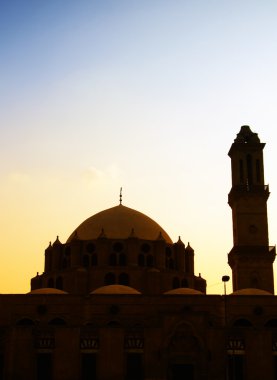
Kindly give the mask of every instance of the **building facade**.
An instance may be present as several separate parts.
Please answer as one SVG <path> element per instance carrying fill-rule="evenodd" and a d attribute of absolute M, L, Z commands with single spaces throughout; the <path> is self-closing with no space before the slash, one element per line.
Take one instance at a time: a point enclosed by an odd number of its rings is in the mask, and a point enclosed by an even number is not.
<path fill-rule="evenodd" d="M 273 263 L 275 256 L 275 248 L 268 245 L 267 209 L 266 204 L 269 194 L 268 186 L 264 185 L 263 162 L 263 151 L 264 145 L 248 126 L 242 126 L 229 151 L 232 165 L 232 185 L 228 200 L 233 216 L 233 229 L 234 245 L 228 256 L 233 276 L 233 293 L 229 295 L 206 295 L 206 280 L 194 274 L 194 250 L 189 244 L 185 245 L 180 239 L 174 243 L 162 227 L 144 214 L 120 204 L 90 217 L 76 228 L 64 244 L 58 239 L 45 250 L 45 271 L 31 280 L 31 290 L 28 294 L 0 295 L 0 379 L 15 380 L 27 379 L 34 380 L 184 380 L 248 380 L 277 380 L 277 299 L 274 295 L 273 274 Z"/>

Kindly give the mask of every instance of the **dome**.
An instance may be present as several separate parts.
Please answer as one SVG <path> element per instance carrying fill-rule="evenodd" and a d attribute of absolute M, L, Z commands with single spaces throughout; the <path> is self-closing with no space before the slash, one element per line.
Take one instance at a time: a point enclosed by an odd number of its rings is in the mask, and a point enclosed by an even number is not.
<path fill-rule="evenodd" d="M 41 289 L 36 289 L 31 291 L 28 293 L 26 294 L 68 294 L 68 293 L 62 290 L 54 288 L 39 288 Z"/>
<path fill-rule="evenodd" d="M 82 240 L 92 240 L 97 238 L 101 235 L 111 239 L 126 239 L 131 235 L 140 239 L 151 240 L 157 240 L 161 233 L 166 242 L 172 244 L 172 241 L 168 235 L 157 223 L 147 216 L 133 209 L 127 207 L 120 204 L 120 205 L 107 209 L 96 214 L 87 219 L 77 227 L 67 240 L 67 242 L 71 242 L 75 238 Z"/>
<path fill-rule="evenodd" d="M 202 292 L 191 288 L 177 288 L 172 290 L 171 290 L 164 293 L 164 295 L 205 295 Z"/>
<path fill-rule="evenodd" d="M 115 295 L 116 294 L 120 295 L 123 294 L 128 294 L 137 295 L 141 294 L 140 292 L 133 288 L 128 286 L 115 284 L 113 285 L 108 285 L 98 288 L 90 293 L 91 294 L 107 294 L 107 295 L 111 294 Z"/>
<path fill-rule="evenodd" d="M 242 295 L 250 296 L 263 295 L 261 296 L 267 295 L 272 296 L 273 294 L 267 291 L 261 289 L 251 288 L 244 288 L 246 289 L 241 289 L 236 291 L 230 294 L 233 295 L 237 295 L 235 296 Z"/>

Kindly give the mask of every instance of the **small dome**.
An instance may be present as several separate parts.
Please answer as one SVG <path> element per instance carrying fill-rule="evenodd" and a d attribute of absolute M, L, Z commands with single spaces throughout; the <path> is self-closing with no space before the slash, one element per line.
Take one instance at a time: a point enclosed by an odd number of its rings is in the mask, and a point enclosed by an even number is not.
<path fill-rule="evenodd" d="M 233 295 L 247 295 L 245 296 L 252 295 L 250 296 L 257 295 L 267 295 L 272 296 L 273 294 L 267 291 L 261 289 L 251 288 L 244 288 L 246 289 L 241 289 L 236 291 L 230 294 Z"/>
<path fill-rule="evenodd" d="M 178 288 L 165 292 L 164 295 L 205 295 L 202 292 L 191 288 L 184 288 L 180 287 L 182 288 Z"/>
<path fill-rule="evenodd" d="M 97 239 L 104 230 L 106 238 L 113 239 L 126 239 L 132 235 L 132 230 L 138 239 L 153 240 L 157 240 L 158 236 L 162 235 L 166 242 L 172 244 L 172 240 L 164 230 L 157 223 L 147 216 L 133 209 L 124 206 L 120 204 L 120 205 L 111 208 L 98 213 L 87 219 L 75 229 L 66 242 L 71 242 L 77 234 L 79 240 L 90 240 Z"/>
<path fill-rule="evenodd" d="M 116 294 L 120 295 L 123 294 L 128 294 L 137 295 L 141 294 L 140 292 L 133 288 L 128 286 L 115 284 L 113 285 L 108 285 L 98 288 L 90 293 L 91 294 L 107 294 L 107 295 L 111 294 L 115 295 Z"/>
<path fill-rule="evenodd" d="M 68 294 L 68 293 L 62 290 L 54 288 L 39 288 L 41 289 L 36 289 L 29 292 L 26 294 Z"/>

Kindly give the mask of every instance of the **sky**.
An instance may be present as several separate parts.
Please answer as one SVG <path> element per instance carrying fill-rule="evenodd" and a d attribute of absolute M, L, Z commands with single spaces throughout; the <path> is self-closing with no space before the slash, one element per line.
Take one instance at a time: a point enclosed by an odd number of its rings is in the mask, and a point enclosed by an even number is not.
<path fill-rule="evenodd" d="M 44 271 L 44 249 L 58 236 L 63 243 L 81 222 L 91 215 L 119 204 L 119 189 L 123 187 L 123 204 L 146 214 L 159 223 L 176 242 L 180 235 L 184 243 L 190 242 L 195 251 L 195 271 L 207 280 L 209 294 L 223 294 L 222 275 L 231 275 L 226 256 L 233 246 L 231 211 L 226 201 L 231 187 L 230 160 L 227 153 L 241 126 L 247 124 L 265 143 L 265 182 L 269 183 L 271 194 L 268 204 L 270 245 L 275 245 L 277 238 L 277 176 L 276 172 L 277 146 L 277 30 L 276 26 L 277 4 L 276 0 L 139 0 L 23 0 L 0 0 L 0 293 L 27 293 L 30 289 L 30 278 Z M 229 281 L 226 292 L 232 292 L 232 285 Z M 277 288 L 277 267 L 274 281 Z"/>

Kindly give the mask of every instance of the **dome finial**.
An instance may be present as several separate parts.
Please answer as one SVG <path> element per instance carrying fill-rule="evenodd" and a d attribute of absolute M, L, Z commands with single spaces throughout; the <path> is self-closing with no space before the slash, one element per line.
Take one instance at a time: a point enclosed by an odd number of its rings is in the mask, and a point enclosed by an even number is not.
<path fill-rule="evenodd" d="M 122 203 L 122 186 L 120 189 L 120 194 L 119 198 L 120 202 L 120 206 Z"/>

